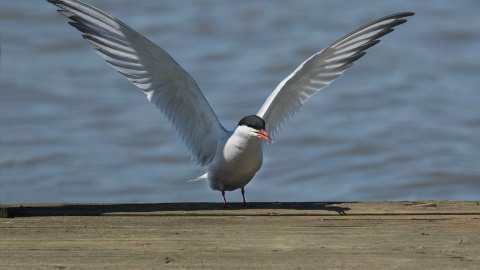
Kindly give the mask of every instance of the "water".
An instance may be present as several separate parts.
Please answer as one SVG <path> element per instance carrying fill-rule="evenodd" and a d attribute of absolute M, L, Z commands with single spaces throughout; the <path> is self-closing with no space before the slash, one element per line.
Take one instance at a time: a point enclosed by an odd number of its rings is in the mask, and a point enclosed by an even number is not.
<path fill-rule="evenodd" d="M 122 20 L 167 50 L 195 78 L 225 127 L 233 129 L 242 116 L 255 113 L 275 86 L 309 56 L 363 24 L 385 15 L 401 11 L 413 11 L 417 14 L 385 38 L 340 79 L 308 101 L 301 112 L 280 131 L 273 145 L 266 150 L 263 168 L 246 188 L 249 201 L 327 201 L 445 199 L 478 201 L 480 192 L 480 29 L 480 2 L 475 0 L 443 1 L 363 1 L 361 6 L 355 1 L 282 1 L 268 2 L 246 1 L 123 1 L 90 1 L 95 5 Z M 205 182 L 185 182 L 205 172 L 188 158 L 188 154 L 169 124 L 135 87 L 105 64 L 67 23 L 66 19 L 55 12 L 56 8 L 44 1 L 2 1 L 0 12 L 1 49 L 0 84 L 0 203 L 75 202 L 150 202 L 221 201 L 220 194 L 209 189 Z M 230 201 L 241 201 L 239 191 L 227 193 Z"/>

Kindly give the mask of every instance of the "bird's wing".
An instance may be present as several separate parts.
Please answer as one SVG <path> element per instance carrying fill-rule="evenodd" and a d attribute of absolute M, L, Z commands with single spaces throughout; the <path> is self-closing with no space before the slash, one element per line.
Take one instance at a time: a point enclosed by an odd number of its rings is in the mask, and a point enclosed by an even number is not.
<path fill-rule="evenodd" d="M 364 51 L 380 42 L 379 38 L 393 31 L 393 27 L 407 22 L 404 17 L 415 15 L 411 12 L 405 12 L 390 15 L 374 21 L 352 32 L 335 42 L 327 48 L 315 54 L 304 62 L 292 73 L 280 83 L 270 95 L 257 113 L 257 115 L 265 119 L 267 132 L 272 136 L 277 132 L 284 122 L 285 122 L 301 109 L 302 105 L 306 101 L 313 95 L 327 86 L 352 66 L 355 61 L 367 53 Z"/>
<path fill-rule="evenodd" d="M 226 131 L 221 124 L 194 80 L 183 68 L 176 63 L 168 53 L 117 19 L 94 7 L 80 1 L 70 0 L 61 1 L 53 0 L 47 0 L 61 9 L 60 13 L 72 20 L 70 24 L 83 33 L 83 37 L 96 47 L 97 53 L 105 59 L 110 65 L 143 91 L 151 102 L 169 119 L 197 162 L 203 166 L 211 162 L 216 150 L 216 145 L 220 137 L 225 136 Z"/>

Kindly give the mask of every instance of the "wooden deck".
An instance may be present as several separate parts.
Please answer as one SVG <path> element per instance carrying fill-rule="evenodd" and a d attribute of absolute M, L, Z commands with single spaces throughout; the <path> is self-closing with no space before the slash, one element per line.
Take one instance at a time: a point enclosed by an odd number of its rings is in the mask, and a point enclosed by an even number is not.
<path fill-rule="evenodd" d="M 254 203 L 253 207 L 244 210 L 239 204 L 233 204 L 231 209 L 224 209 L 218 203 L 103 204 L 0 205 L 0 244 L 0 269 L 249 269 L 476 269 L 480 269 L 480 203 L 476 201 L 414 201 L 408 202 L 273 203 Z"/>

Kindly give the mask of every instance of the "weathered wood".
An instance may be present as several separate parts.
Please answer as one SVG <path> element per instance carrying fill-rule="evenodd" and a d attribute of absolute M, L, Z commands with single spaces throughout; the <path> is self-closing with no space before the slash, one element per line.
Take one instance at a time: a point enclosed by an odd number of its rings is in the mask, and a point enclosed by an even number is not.
<path fill-rule="evenodd" d="M 251 269 L 291 268 L 304 269 L 479 269 L 480 261 L 480 203 L 459 201 L 417 201 L 409 202 L 291 203 L 255 203 L 253 208 L 244 209 L 238 204 L 232 205 L 233 209 L 223 209 L 222 204 L 208 203 L 135 204 L 1 205 L 2 215 L 12 217 L 0 219 L 0 269 L 158 269 L 171 268 L 236 269 L 240 268 Z"/>

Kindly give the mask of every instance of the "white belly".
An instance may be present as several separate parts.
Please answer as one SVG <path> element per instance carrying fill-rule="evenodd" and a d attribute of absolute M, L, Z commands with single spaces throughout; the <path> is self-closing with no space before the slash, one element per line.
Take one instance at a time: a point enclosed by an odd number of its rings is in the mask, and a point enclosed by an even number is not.
<path fill-rule="evenodd" d="M 247 142 L 231 142 L 225 145 L 229 146 L 218 152 L 208 171 L 208 180 L 211 188 L 217 190 L 232 191 L 243 187 L 249 183 L 261 166 L 263 161 L 263 153 L 260 138 L 252 138 Z"/>

